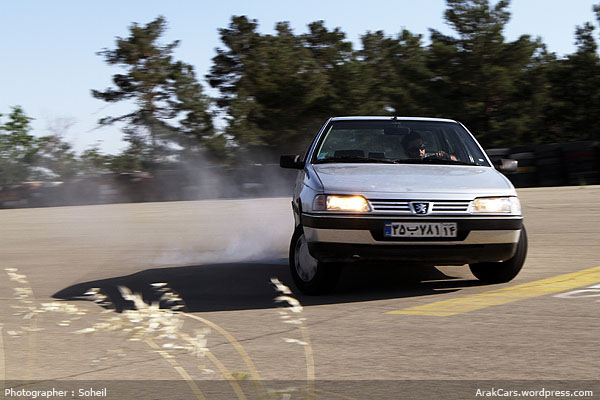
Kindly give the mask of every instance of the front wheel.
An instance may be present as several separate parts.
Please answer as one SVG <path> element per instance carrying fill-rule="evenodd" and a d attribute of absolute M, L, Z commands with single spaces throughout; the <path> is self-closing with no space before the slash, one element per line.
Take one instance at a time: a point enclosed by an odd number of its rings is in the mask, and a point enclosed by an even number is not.
<path fill-rule="evenodd" d="M 513 257 L 503 262 L 487 262 L 472 264 L 469 265 L 471 271 L 476 278 L 485 283 L 502 283 L 507 282 L 515 278 L 520 271 L 525 261 L 528 245 L 525 227 L 523 225 L 519 241 L 517 245 L 517 249 Z"/>
<path fill-rule="evenodd" d="M 298 227 L 294 233 L 290 244 L 289 261 L 291 274 L 295 284 L 302 293 L 309 295 L 314 295 L 325 294 L 331 292 L 339 279 L 341 269 L 339 264 L 322 262 L 314 258 L 309 252 L 307 240 L 301 227 Z"/>

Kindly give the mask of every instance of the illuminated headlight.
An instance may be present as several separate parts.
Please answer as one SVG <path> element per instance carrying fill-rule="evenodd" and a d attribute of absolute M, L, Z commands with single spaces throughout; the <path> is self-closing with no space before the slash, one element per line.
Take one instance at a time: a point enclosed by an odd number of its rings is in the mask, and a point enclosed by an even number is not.
<path fill-rule="evenodd" d="M 521 213 L 521 207 L 520 202 L 517 197 L 500 197 L 496 198 L 476 198 L 471 204 L 471 213 L 502 213 L 520 215 Z"/>
<path fill-rule="evenodd" d="M 314 200 L 313 207 L 314 211 L 336 211 L 359 212 L 366 212 L 370 211 L 370 206 L 364 197 L 360 196 L 338 195 L 317 195 Z"/>

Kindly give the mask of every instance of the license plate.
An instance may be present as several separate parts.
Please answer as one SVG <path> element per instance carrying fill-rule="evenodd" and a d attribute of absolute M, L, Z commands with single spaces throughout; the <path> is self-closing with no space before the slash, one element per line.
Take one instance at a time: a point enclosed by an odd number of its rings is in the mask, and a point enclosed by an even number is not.
<path fill-rule="evenodd" d="M 385 226 L 384 236 L 387 237 L 457 237 L 457 223 L 418 223 L 396 222 L 391 223 L 386 223 Z"/>

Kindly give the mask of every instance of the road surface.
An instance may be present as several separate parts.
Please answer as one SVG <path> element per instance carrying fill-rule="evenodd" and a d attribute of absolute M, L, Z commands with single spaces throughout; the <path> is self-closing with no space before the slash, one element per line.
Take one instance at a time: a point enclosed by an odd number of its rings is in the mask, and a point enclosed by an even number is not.
<path fill-rule="evenodd" d="M 290 199 L 222 200 L 0 210 L 0 317 L 2 334 L 0 344 L 0 379 L 66 381 L 171 380 L 188 383 L 189 398 L 211 398 L 195 391 L 189 380 L 256 379 L 287 381 L 325 380 L 336 381 L 417 381 L 452 382 L 469 381 L 512 382 L 528 379 L 535 390 L 538 381 L 570 381 L 576 390 L 597 385 L 600 369 L 598 340 L 600 329 L 600 186 L 519 189 L 529 236 L 529 254 L 521 274 L 509 284 L 481 285 L 464 266 L 417 269 L 381 267 L 346 269 L 334 295 L 306 298 L 292 287 L 286 257 L 293 226 Z M 158 300 L 160 288 L 151 283 L 166 283 L 185 303 L 185 314 L 176 314 L 176 329 L 196 341 L 183 343 L 180 336 L 158 338 L 160 327 L 141 320 L 147 330 L 141 340 L 131 341 L 134 322 L 112 331 L 97 329 L 92 334 L 76 333 L 108 318 L 127 319 L 122 314 L 106 310 L 84 296 L 93 287 L 102 288 L 119 311 L 130 308 L 131 302 L 119 295 L 119 285 L 141 294 L 147 303 Z M 304 309 L 297 313 L 273 300 L 277 295 L 271 277 L 289 286 Z M 76 305 L 85 315 L 52 311 L 51 302 Z M 16 298 L 30 286 L 34 296 Z M 12 306 L 32 307 L 29 311 Z"/>

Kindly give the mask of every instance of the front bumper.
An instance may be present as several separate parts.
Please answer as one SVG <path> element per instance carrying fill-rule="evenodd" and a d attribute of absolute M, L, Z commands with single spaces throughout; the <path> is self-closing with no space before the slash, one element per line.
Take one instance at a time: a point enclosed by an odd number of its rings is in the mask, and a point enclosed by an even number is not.
<path fill-rule="evenodd" d="M 514 255 L 520 236 L 522 225 L 522 217 L 500 217 L 496 218 L 460 217 L 428 218 L 424 217 L 410 218 L 337 215 L 325 215 L 303 214 L 301 220 L 311 255 L 322 261 L 339 262 L 385 260 L 390 261 L 404 261 L 451 265 L 460 265 L 468 263 L 505 261 Z M 384 237 L 384 225 L 389 222 L 457 222 L 457 238 L 394 238 Z"/>

